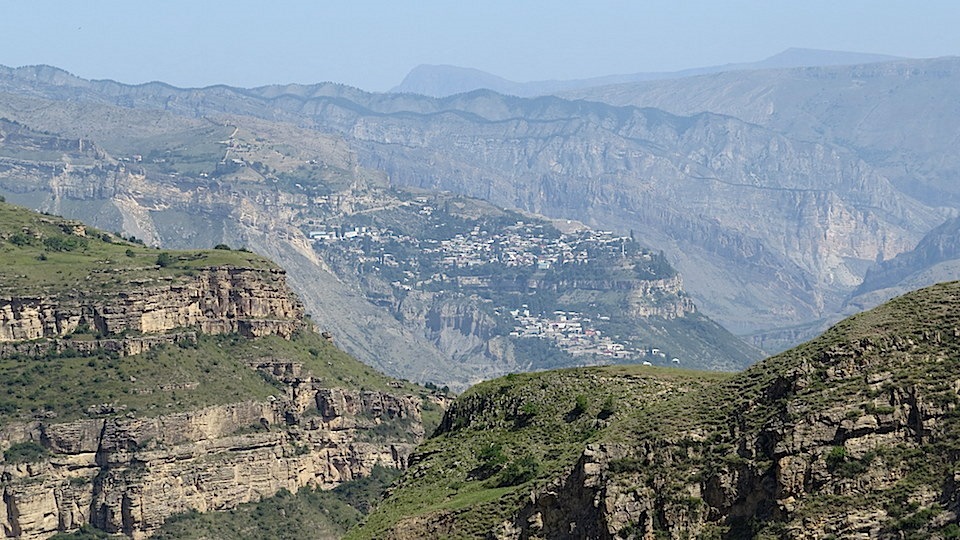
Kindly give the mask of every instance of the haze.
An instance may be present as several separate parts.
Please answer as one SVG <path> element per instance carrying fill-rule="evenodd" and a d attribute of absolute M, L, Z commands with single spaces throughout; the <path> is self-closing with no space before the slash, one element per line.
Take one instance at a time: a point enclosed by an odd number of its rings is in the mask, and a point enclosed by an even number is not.
<path fill-rule="evenodd" d="M 87 3 L 47 1 L 4 2 L 4 45 L 0 55 L 0 64 L 11 66 L 50 64 L 85 78 L 110 78 L 131 84 L 159 80 L 179 86 L 192 87 L 220 84 L 249 87 L 274 83 L 335 81 L 379 92 L 398 84 L 408 71 L 419 64 L 447 64 L 476 68 L 516 81 L 583 78 L 620 73 L 663 71 L 762 59 L 791 47 L 854 51 L 918 58 L 956 55 L 960 49 L 960 33 L 956 32 L 960 3 L 948 0 L 923 2 L 887 1 L 845 1 L 772 2 L 759 0 L 669 2 L 524 2 L 493 1 L 463 4 L 434 0 L 415 3 L 383 2 L 344 3 L 291 1 L 267 5 L 261 2 L 201 3 L 178 0 L 155 4 L 113 0 Z"/>

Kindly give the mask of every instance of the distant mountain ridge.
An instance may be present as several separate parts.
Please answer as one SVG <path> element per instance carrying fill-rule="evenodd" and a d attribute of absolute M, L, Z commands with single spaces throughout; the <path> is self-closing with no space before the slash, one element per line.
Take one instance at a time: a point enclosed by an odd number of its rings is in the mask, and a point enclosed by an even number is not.
<path fill-rule="evenodd" d="M 665 251 L 701 310 L 740 335 L 794 327 L 833 316 L 872 264 L 913 248 L 924 234 L 953 214 L 944 197 L 921 203 L 905 192 L 914 177 L 948 187 L 952 160 L 949 147 L 953 100 L 936 98 L 955 92 L 956 59 L 935 59 L 840 67 L 747 71 L 590 89 L 570 100 L 555 96 L 520 98 L 480 90 L 439 99 L 413 94 L 373 94 L 337 84 L 273 85 L 248 90 L 221 86 L 204 89 L 179 89 L 160 84 L 127 86 L 109 81 L 84 81 L 47 67 L 0 70 L 0 88 L 9 106 L 0 101 L 0 115 L 26 119 L 37 128 L 129 146 L 115 126 L 98 128 L 111 106 L 145 115 L 139 130 L 151 130 L 157 114 L 190 119 L 198 125 L 237 115 L 295 126 L 308 136 L 326 137 L 354 156 L 347 178 L 368 175 L 390 185 L 449 191 L 556 218 L 579 220 L 595 228 L 635 233 L 643 244 Z M 876 125 L 864 134 L 917 145 L 908 175 L 895 167 L 898 154 L 871 148 L 841 130 L 858 125 Z M 638 106 L 633 93 L 668 88 L 657 108 Z M 50 109 L 20 101 L 26 97 L 53 101 L 68 117 L 59 118 Z M 764 97 L 765 83 L 784 82 L 788 90 Z M 883 95 L 884 113 L 871 116 L 870 99 Z M 625 101 L 607 103 L 607 91 L 624 92 Z M 849 105 L 839 120 L 833 102 Z M 783 110 L 800 124 L 782 124 Z M 105 113 L 90 113 L 96 103 Z M 932 126 L 936 136 L 923 133 Z"/>
<path fill-rule="evenodd" d="M 443 97 L 480 89 L 488 89 L 500 93 L 522 97 L 531 97 L 551 94 L 562 91 L 633 82 L 681 78 L 720 72 L 803 67 L 864 64 L 897 60 L 902 58 L 887 55 L 798 48 L 791 48 L 758 62 L 736 63 L 666 72 L 646 72 L 568 80 L 549 80 L 525 82 L 516 82 L 478 69 L 447 65 L 420 65 L 411 70 L 401 83 L 390 90 L 391 93 L 412 93 L 436 97 Z"/>

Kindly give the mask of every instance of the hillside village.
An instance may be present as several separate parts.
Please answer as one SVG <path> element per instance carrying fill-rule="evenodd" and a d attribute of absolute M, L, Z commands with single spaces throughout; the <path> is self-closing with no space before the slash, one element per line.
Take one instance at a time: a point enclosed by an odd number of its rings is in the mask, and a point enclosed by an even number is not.
<path fill-rule="evenodd" d="M 302 229 L 318 252 L 327 257 L 348 258 L 360 274 L 375 273 L 389 282 L 398 296 L 413 290 L 455 290 L 492 300 L 497 312 L 510 316 L 509 336 L 516 339 L 541 339 L 587 364 L 652 360 L 677 365 L 680 361 L 650 343 L 637 343 L 608 334 L 602 327 L 619 321 L 601 306 L 589 315 L 561 306 L 509 305 L 502 296 L 503 291 L 529 293 L 552 280 L 613 280 L 660 279 L 669 268 L 659 255 L 641 247 L 631 237 L 579 227 L 563 233 L 548 222 L 516 214 L 487 218 L 465 219 L 450 212 L 450 202 L 430 197 L 414 197 L 407 199 L 371 198 L 369 192 L 346 192 L 333 197 L 317 197 L 317 206 L 328 211 L 305 223 Z M 379 218 L 380 213 L 400 212 L 401 218 Z M 349 208 L 353 213 L 333 212 Z M 404 227 L 388 226 L 391 221 Z"/>

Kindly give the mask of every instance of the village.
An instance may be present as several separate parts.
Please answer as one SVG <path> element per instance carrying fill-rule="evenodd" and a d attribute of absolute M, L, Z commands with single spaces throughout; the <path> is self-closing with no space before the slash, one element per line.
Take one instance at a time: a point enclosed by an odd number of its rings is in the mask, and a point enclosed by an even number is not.
<path fill-rule="evenodd" d="M 593 271 L 585 271 L 600 257 L 631 257 L 642 262 L 651 260 L 651 252 L 638 248 L 631 238 L 609 232 L 581 228 L 568 232 L 560 232 L 547 222 L 525 219 L 507 221 L 479 220 L 454 224 L 428 198 L 422 197 L 392 205 L 416 212 L 417 219 L 427 223 L 427 234 L 411 235 L 378 225 L 374 220 L 338 220 L 334 223 L 312 222 L 305 231 L 316 250 L 329 256 L 345 257 L 363 269 L 381 273 L 396 290 L 414 290 L 446 288 L 475 291 L 489 289 L 493 280 L 504 273 L 530 277 L 572 268 L 584 269 L 587 276 L 593 275 Z M 536 312 L 524 305 L 519 309 L 508 310 L 514 325 L 509 335 L 515 339 L 545 339 L 559 349 L 588 363 L 603 363 L 607 361 L 679 364 L 679 359 L 671 358 L 657 347 L 639 347 L 607 334 L 600 329 L 612 317 L 598 313 L 591 318 L 576 311 L 553 310 L 548 312 Z"/>
<path fill-rule="evenodd" d="M 509 311 L 517 324 L 509 335 L 516 338 L 533 338 L 549 340 L 560 349 L 575 357 L 592 356 L 614 360 L 629 361 L 649 357 L 653 360 L 665 361 L 668 355 L 657 347 L 633 348 L 606 335 L 599 329 L 593 326 L 593 320 L 578 312 L 555 310 L 550 317 L 545 314 L 532 314 L 525 304 L 521 309 Z M 673 357 L 670 362 L 675 365 L 680 364 L 680 359 Z M 601 321 L 610 319 L 606 316 L 597 316 Z M 650 361 L 644 361 L 644 365 L 651 365 Z"/>
<path fill-rule="evenodd" d="M 398 254 L 389 252 L 390 245 L 417 250 L 420 267 L 447 270 L 478 267 L 488 265 L 546 270 L 558 265 L 590 263 L 591 254 L 623 252 L 632 239 L 606 231 L 597 231 L 585 228 L 569 233 L 560 233 L 547 223 L 518 220 L 514 224 L 502 225 L 475 224 L 470 231 L 457 232 L 447 238 L 417 237 L 374 226 L 316 223 L 306 233 L 320 251 L 335 244 L 341 250 L 348 250 L 363 257 L 365 262 L 374 261 L 384 265 L 397 260 Z M 443 218 L 425 196 L 411 201 L 405 201 L 396 206 L 413 206 L 418 215 L 439 227 Z M 640 256 L 648 260 L 652 256 L 644 251 Z M 324 197 L 323 203 L 334 204 Z"/>

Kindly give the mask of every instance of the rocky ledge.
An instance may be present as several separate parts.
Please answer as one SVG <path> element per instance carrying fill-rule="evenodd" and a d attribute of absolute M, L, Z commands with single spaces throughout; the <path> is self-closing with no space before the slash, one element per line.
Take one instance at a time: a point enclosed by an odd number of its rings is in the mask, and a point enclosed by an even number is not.
<path fill-rule="evenodd" d="M 239 333 L 249 337 L 276 335 L 288 337 L 303 326 L 304 308 L 288 288 L 283 270 L 234 267 L 205 268 L 193 276 L 152 278 L 140 280 L 123 290 L 94 297 L 86 293 L 67 293 L 55 296 L 0 297 L 0 342 L 64 337 L 85 326 L 105 337 L 131 333 L 157 334 L 180 328 L 197 328 L 205 334 Z"/>

